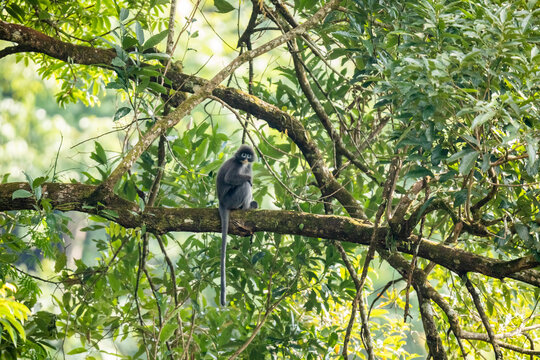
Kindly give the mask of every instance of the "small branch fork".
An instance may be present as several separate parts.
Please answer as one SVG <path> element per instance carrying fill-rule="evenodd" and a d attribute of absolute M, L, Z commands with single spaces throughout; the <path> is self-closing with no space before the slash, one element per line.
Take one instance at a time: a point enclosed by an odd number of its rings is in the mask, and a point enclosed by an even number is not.
<path fill-rule="evenodd" d="M 474 286 L 466 274 L 463 276 L 463 280 L 472 298 L 476 308 L 488 335 L 490 343 L 491 343 L 494 350 L 496 360 L 502 360 L 503 358 L 500 348 L 495 340 L 495 335 L 491 326 L 489 322 L 489 318 L 485 312 L 481 301 L 479 295 Z"/>

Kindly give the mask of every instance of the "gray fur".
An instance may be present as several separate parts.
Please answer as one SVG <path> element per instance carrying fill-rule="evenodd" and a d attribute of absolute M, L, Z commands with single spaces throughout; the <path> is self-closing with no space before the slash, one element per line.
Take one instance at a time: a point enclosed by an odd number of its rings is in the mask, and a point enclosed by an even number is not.
<path fill-rule="evenodd" d="M 255 155 L 253 149 L 247 145 L 241 145 L 233 157 L 224 162 L 217 173 L 217 191 L 219 202 L 219 212 L 221 220 L 222 234 L 221 263 L 221 285 L 220 302 L 222 306 L 226 306 L 226 258 L 227 238 L 230 210 L 257 208 L 258 206 L 257 202 L 252 200 L 252 171 L 251 164 L 255 159 Z"/>

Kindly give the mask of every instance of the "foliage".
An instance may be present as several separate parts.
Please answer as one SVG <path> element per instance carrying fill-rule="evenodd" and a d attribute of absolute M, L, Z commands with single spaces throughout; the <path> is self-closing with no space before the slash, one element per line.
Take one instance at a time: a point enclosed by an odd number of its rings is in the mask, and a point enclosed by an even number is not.
<path fill-rule="evenodd" d="M 330 175 L 349 193 L 371 222 L 388 229 L 387 247 L 396 253 L 399 242 L 418 236 L 492 259 L 540 258 L 539 172 L 540 16 L 536 0 L 441 1 L 366 1 L 344 1 L 310 35 L 297 38 L 284 55 L 299 67 L 284 61 L 268 61 L 266 73 L 238 72 L 227 85 L 254 94 L 253 106 L 264 102 L 302 122 Z M 361 274 L 368 249 L 356 244 L 290 234 L 255 233 L 252 239 L 232 236 L 228 258 L 229 306 L 217 307 L 220 247 L 217 234 L 149 234 L 144 223 L 128 230 L 115 222 L 119 215 L 102 204 L 84 204 L 90 218 L 82 230 L 90 257 L 71 260 L 68 245 L 75 236 L 69 217 L 43 192 L 45 182 L 56 179 L 56 168 L 37 177 L 25 176 L 29 190 L 14 190 L 11 201 L 35 199 L 37 206 L 31 211 L 0 212 L 0 275 L 20 289 L 10 298 L 0 291 L 0 321 L 3 327 L 1 349 L 13 357 L 42 358 L 55 356 L 101 358 L 113 353 L 120 358 L 221 358 L 239 355 L 247 359 L 296 359 L 341 358 L 349 320 L 356 314 L 347 351 L 359 358 L 367 358 L 359 315 L 351 308 L 358 290 L 352 275 Z M 237 40 L 247 26 L 251 4 L 215 1 L 214 6 L 200 5 L 201 13 L 185 19 L 188 30 L 179 35 L 186 47 L 171 56 L 163 50 L 168 31 L 168 1 L 12 1 L 0 4 L 0 20 L 23 25 L 71 44 L 113 49 L 116 55 L 109 66 L 80 65 L 29 52 L 16 55 L 27 66 L 32 60 L 43 79 L 54 78 L 61 84 L 55 99 L 61 105 L 77 101 L 98 106 L 105 93 L 115 93 L 120 100 L 107 122 L 121 134 L 121 148 L 113 150 L 111 138 L 92 138 L 85 169 L 77 169 L 77 178 L 95 186 L 104 182 L 132 148 L 165 115 L 185 99 L 179 85 L 165 75 L 199 63 L 195 56 L 187 56 L 192 40 L 204 33 L 193 24 L 210 13 L 229 25 L 239 13 L 239 30 L 231 25 L 222 38 Z M 193 111 L 189 120 L 165 131 L 161 141 L 150 146 L 115 186 L 115 193 L 145 209 L 158 178 L 160 188 L 154 205 L 164 207 L 217 207 L 214 191 L 215 174 L 221 163 L 247 135 L 256 146 L 262 160 L 254 165 L 254 197 L 265 208 L 301 211 L 316 214 L 349 216 L 346 205 L 327 192 L 314 173 L 309 153 L 291 134 L 270 128 L 266 122 L 228 108 L 223 115 L 220 103 L 213 98 Z M 537 310 L 540 288 L 524 282 L 476 274 L 457 274 L 441 266 L 430 269 L 429 260 L 405 254 L 404 258 L 428 274 L 429 284 L 454 311 L 455 318 L 438 306 L 434 320 L 449 358 L 482 356 L 493 351 L 489 340 L 456 342 L 453 319 L 464 332 L 484 335 L 486 331 L 464 282 L 465 276 L 478 288 L 495 335 L 516 332 L 537 345 L 540 341 Z M 416 282 L 407 287 L 398 267 L 380 252 L 378 261 L 370 263 L 364 293 L 375 357 L 388 359 L 421 358 L 430 350 L 417 308 L 404 322 L 410 303 L 416 308 Z M 263 36 L 252 34 L 253 47 L 274 34 L 274 27 L 290 28 L 279 2 L 252 2 L 264 7 L 258 15 Z M 290 3 L 300 24 L 311 16 L 322 4 L 307 0 Z M 301 72 L 307 73 L 319 110 L 301 82 Z M 520 337 L 503 337 L 507 345 L 526 349 Z M 524 352 L 504 350 L 505 354 L 525 359 Z M 276 49 L 266 56 L 282 57 L 284 49 Z M 380 218 L 376 217 L 382 203 L 387 207 Z M 39 300 L 51 294 L 52 303 Z M 410 200 L 403 214 L 397 211 Z"/>
<path fill-rule="evenodd" d="M 17 345 L 26 341 L 26 333 L 23 324 L 25 320 L 27 320 L 30 310 L 23 304 L 15 300 L 15 298 L 9 294 L 17 292 L 15 286 L 9 283 L 4 283 L 0 289 L 0 324 L 2 328 L 0 351 L 2 358 L 11 359 L 17 359 Z"/>

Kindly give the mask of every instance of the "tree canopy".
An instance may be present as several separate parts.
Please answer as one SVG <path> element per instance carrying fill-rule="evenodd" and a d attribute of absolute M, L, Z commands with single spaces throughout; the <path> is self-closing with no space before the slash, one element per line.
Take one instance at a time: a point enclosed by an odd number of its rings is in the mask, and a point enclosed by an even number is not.
<path fill-rule="evenodd" d="M 540 155 L 540 8 L 535 0 L 431 0 L 253 1 L 249 2 L 152 0 L 110 0 L 92 1 L 8 0 L 0 3 L 0 152 L 6 160 L 0 175 L 0 294 L 1 356 L 6 358 L 247 359 L 326 359 L 501 358 L 529 359 L 540 355 Z M 227 274 L 229 305 L 219 306 L 220 225 L 214 179 L 218 168 L 243 142 L 253 145 L 259 159 L 254 165 L 253 192 L 262 209 L 232 212 Z M 44 122 L 62 125 L 62 135 L 42 132 Z"/>

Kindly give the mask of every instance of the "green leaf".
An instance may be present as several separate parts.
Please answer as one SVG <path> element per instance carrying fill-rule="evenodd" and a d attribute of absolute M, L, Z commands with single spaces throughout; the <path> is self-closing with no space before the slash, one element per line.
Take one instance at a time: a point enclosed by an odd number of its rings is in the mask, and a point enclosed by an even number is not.
<path fill-rule="evenodd" d="M 13 330 L 13 328 L 9 322 L 9 321 L 2 319 L 0 319 L 0 323 L 4 326 L 2 326 L 8 333 L 14 345 L 16 346 L 17 342 L 17 338 L 16 334 Z"/>
<path fill-rule="evenodd" d="M 100 143 L 96 142 L 95 143 L 95 153 L 94 151 L 91 155 L 91 158 L 97 162 L 104 165 L 107 163 L 107 157 L 105 152 L 103 148 Z"/>
<path fill-rule="evenodd" d="M 423 178 L 427 176 L 429 176 L 434 177 L 433 173 L 429 170 L 421 166 L 416 165 L 404 176 L 407 178 L 418 179 Z"/>
<path fill-rule="evenodd" d="M 120 11 L 119 16 L 119 20 L 122 22 L 126 20 L 128 18 L 129 14 L 129 10 L 126 8 L 122 8 Z"/>
<path fill-rule="evenodd" d="M 231 11 L 235 10 L 235 7 L 225 0 L 214 0 L 214 5 L 217 9 L 218 11 L 216 12 L 221 13 L 227 13 Z"/>
<path fill-rule="evenodd" d="M 161 72 L 158 71 L 153 68 L 150 68 L 146 67 L 144 68 L 139 69 L 135 71 L 134 70 L 134 74 L 139 75 L 150 77 L 159 77 L 162 75 Z"/>
<path fill-rule="evenodd" d="M 462 189 L 464 190 L 457 191 L 454 195 L 454 207 L 458 207 L 462 205 L 466 202 L 467 196 L 468 194 L 467 189 Z"/>
<path fill-rule="evenodd" d="M 337 31 L 333 32 L 333 35 L 337 35 L 342 36 L 353 39 L 358 39 L 359 34 L 355 32 L 343 31 Z"/>
<path fill-rule="evenodd" d="M 166 38 L 167 38 L 169 30 L 165 30 L 153 36 L 152 36 L 144 43 L 143 50 L 146 50 L 154 47 L 157 45 Z"/>
<path fill-rule="evenodd" d="M 492 119 L 496 113 L 494 110 L 490 110 L 486 112 L 478 115 L 478 116 L 475 117 L 472 124 L 471 129 L 474 129 L 479 126 Z"/>
<path fill-rule="evenodd" d="M 159 84 L 154 82 L 150 82 L 148 85 L 149 88 L 159 93 L 165 94 L 167 95 L 168 93 L 168 89 L 163 86 Z"/>
<path fill-rule="evenodd" d="M 117 81 L 113 81 L 108 83 L 107 82 L 106 89 L 126 89 L 126 88 L 125 84 L 122 83 Z"/>
<path fill-rule="evenodd" d="M 170 55 L 163 53 L 146 53 L 142 54 L 143 58 L 149 60 L 160 60 L 165 61 L 170 59 L 171 58 Z"/>
<path fill-rule="evenodd" d="M 464 155 L 459 166 L 459 170 L 460 174 L 468 174 L 471 170 L 475 164 L 476 161 L 479 155 L 479 151 L 471 151 Z"/>
<path fill-rule="evenodd" d="M 453 154 L 446 159 L 447 164 L 448 163 L 452 163 L 457 160 L 463 157 L 466 153 L 470 152 L 470 149 L 466 149 Z"/>
<path fill-rule="evenodd" d="M 133 201 L 136 199 L 137 194 L 136 185 L 135 185 L 133 180 L 130 179 L 125 182 L 123 188 L 124 193 L 126 196 L 128 200 Z"/>
<path fill-rule="evenodd" d="M 160 335 L 160 341 L 163 342 L 167 341 L 173 334 L 176 329 L 178 326 L 179 325 L 175 322 L 170 322 L 166 324 L 165 325 Z"/>
<path fill-rule="evenodd" d="M 19 22 L 24 23 L 24 16 L 25 12 L 24 11 L 21 7 L 16 4 L 12 4 L 6 7 L 6 11 L 13 17 L 19 21 Z"/>
<path fill-rule="evenodd" d="M 33 196 L 34 195 L 30 192 L 26 190 L 22 189 L 17 189 L 19 190 L 14 191 L 12 195 L 12 199 L 24 198 L 28 198 Z"/>
<path fill-rule="evenodd" d="M 58 273 L 66 266 L 67 262 L 67 257 L 65 253 L 61 252 L 59 252 L 56 257 L 55 266 L 55 272 Z"/>
<path fill-rule="evenodd" d="M 137 85 L 136 90 L 135 90 L 137 94 L 141 94 L 142 93 L 147 89 L 150 82 L 150 77 L 145 76 L 140 79 L 141 80 L 139 84 Z"/>
<path fill-rule="evenodd" d="M 442 161 L 446 159 L 448 152 L 448 150 L 443 148 L 440 144 L 433 148 L 431 158 L 431 164 L 435 166 L 436 166 Z"/>
<path fill-rule="evenodd" d="M 101 215 L 109 219 L 117 219 L 119 215 L 118 214 L 116 211 L 108 209 L 103 209 L 105 210 L 101 210 L 100 215 Z"/>
<path fill-rule="evenodd" d="M 538 143 L 531 139 L 529 139 L 527 145 L 527 153 L 529 158 L 529 162 L 532 163 L 533 163 L 537 160 Z"/>
<path fill-rule="evenodd" d="M 520 223 L 516 223 L 515 226 L 516 231 L 520 238 L 524 241 L 528 241 L 529 239 L 529 228 L 525 225 Z"/>
<path fill-rule="evenodd" d="M 41 176 L 33 180 L 32 184 L 32 188 L 34 189 L 42 185 L 48 178 L 46 177 Z"/>
<path fill-rule="evenodd" d="M 24 172 L 24 174 L 28 183 L 32 188 L 33 189 L 32 185 L 34 181 L 34 180 L 31 176 L 31 175 L 26 172 Z"/>
<path fill-rule="evenodd" d="M 527 144 L 527 148 L 528 160 L 526 168 L 526 170 L 529 176 L 533 177 L 534 176 L 538 173 L 538 164 L 537 159 L 538 143 L 536 142 L 532 139 L 528 139 Z"/>
<path fill-rule="evenodd" d="M 41 186 L 37 186 L 39 187 L 35 187 L 33 191 L 34 193 L 35 198 L 38 200 L 40 200 L 42 196 L 42 190 Z"/>
<path fill-rule="evenodd" d="M 209 139 L 205 138 L 197 148 L 195 154 L 193 161 L 194 161 L 194 164 L 202 164 L 205 158 L 206 160 L 207 156 L 209 142 Z"/>
<path fill-rule="evenodd" d="M 434 197 L 430 197 L 422 206 L 420 209 L 420 210 L 417 215 L 417 222 L 424 214 L 424 213 L 428 207 L 433 201 L 436 198 Z"/>
<path fill-rule="evenodd" d="M 26 335 L 24 329 L 21 324 L 15 317 L 10 314 L 11 315 L 6 316 L 6 317 L 14 328 L 16 329 L 20 336 L 23 341 L 27 340 L 26 339 Z M 14 304 L 12 306 L 16 304 L 15 301 Z M 12 311 L 15 309 L 11 309 Z"/>
<path fill-rule="evenodd" d="M 114 123 L 115 122 L 119 120 L 121 118 L 125 116 L 131 112 L 131 108 L 127 107 L 120 107 L 116 112 L 113 118 Z"/>
<path fill-rule="evenodd" d="M 127 35 L 123 37 L 122 42 L 122 48 L 125 49 L 131 49 L 133 48 L 137 45 L 138 41 L 133 36 Z"/>
<path fill-rule="evenodd" d="M 87 349 L 83 347 L 79 347 L 72 350 L 67 353 L 68 355 L 72 355 L 79 354 L 87 352 Z"/>
<path fill-rule="evenodd" d="M 258 251 L 252 258 L 252 264 L 255 264 L 265 256 L 266 252 L 264 251 Z"/>
<path fill-rule="evenodd" d="M 117 57 L 115 57 L 111 62 L 112 65 L 118 67 L 122 68 L 126 66 L 126 64 L 121 58 Z"/>
<path fill-rule="evenodd" d="M 135 24 L 135 31 L 137 40 L 141 46 L 142 45 L 145 43 L 144 32 L 140 23 L 137 21 Z"/>

